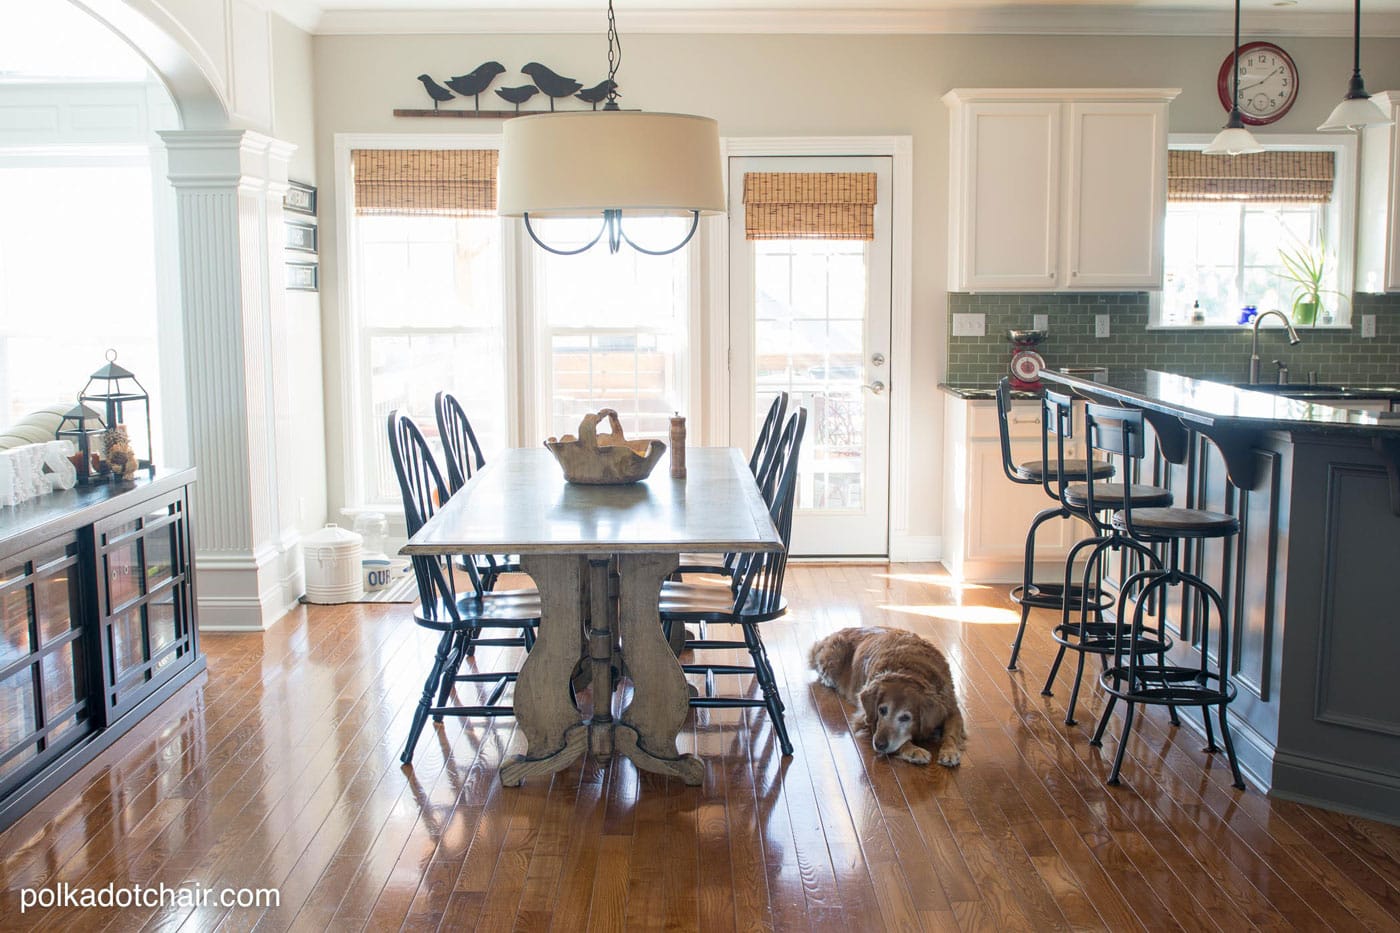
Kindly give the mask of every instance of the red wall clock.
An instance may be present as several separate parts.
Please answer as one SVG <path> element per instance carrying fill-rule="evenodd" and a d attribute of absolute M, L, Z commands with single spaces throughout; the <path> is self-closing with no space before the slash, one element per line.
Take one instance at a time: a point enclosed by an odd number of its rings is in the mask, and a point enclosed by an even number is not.
<path fill-rule="evenodd" d="M 1241 45 L 1239 52 L 1239 104 L 1243 122 L 1250 125 L 1265 125 L 1277 121 L 1287 113 L 1297 97 L 1299 83 L 1297 67 L 1289 54 L 1271 42 L 1256 41 Z M 1227 112 L 1231 109 L 1231 87 L 1230 72 L 1234 53 L 1225 57 L 1218 74 L 1218 91 L 1221 102 Z"/>

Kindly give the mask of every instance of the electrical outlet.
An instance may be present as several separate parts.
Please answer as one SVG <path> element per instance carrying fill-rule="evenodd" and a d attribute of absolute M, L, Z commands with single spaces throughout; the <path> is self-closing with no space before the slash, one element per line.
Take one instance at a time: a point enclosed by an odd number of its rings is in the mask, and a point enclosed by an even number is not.
<path fill-rule="evenodd" d="M 1360 336 L 1364 339 L 1371 339 L 1377 337 L 1376 322 L 1376 314 L 1366 314 L 1361 316 L 1361 331 Z"/>
<path fill-rule="evenodd" d="M 975 337 L 984 337 L 986 330 L 985 315 L 981 313 L 953 313 L 952 336 Z"/>
<path fill-rule="evenodd" d="M 1049 328 L 1048 321 L 1048 314 L 1035 314 L 1033 317 L 1033 329 L 1048 333 Z"/>
<path fill-rule="evenodd" d="M 1095 337 L 1100 339 L 1110 337 L 1110 318 L 1108 314 L 1097 314 L 1095 317 Z"/>

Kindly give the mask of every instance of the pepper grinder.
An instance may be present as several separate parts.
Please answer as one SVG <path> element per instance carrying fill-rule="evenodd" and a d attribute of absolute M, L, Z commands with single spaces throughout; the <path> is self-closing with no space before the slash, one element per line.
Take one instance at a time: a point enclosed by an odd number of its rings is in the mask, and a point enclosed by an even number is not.
<path fill-rule="evenodd" d="M 673 479 L 686 479 L 686 419 L 677 413 L 670 420 L 670 474 Z"/>

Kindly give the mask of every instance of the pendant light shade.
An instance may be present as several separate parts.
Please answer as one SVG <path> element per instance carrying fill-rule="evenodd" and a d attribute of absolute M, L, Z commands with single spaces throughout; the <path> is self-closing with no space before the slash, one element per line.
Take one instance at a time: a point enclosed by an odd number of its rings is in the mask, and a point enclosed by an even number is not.
<path fill-rule="evenodd" d="M 534 115 L 508 120 L 504 125 L 499 177 L 498 212 L 505 216 L 560 217 L 596 217 L 606 210 L 616 210 L 627 216 L 723 213 L 726 208 L 721 173 L 718 125 L 713 119 L 692 115 L 622 111 L 583 111 Z"/>
<path fill-rule="evenodd" d="M 1354 11 L 1354 67 L 1346 96 L 1334 109 L 1326 121 L 1318 127 L 1319 131 L 1332 132 L 1353 132 L 1369 127 L 1390 125 L 1393 121 L 1370 97 L 1365 88 L 1360 69 L 1360 0 L 1355 0 Z"/>
<path fill-rule="evenodd" d="M 1244 125 L 1239 106 L 1239 61 L 1241 0 L 1236 0 L 1235 7 L 1231 110 L 1226 125 L 1203 151 L 1206 154 L 1231 156 L 1261 152 L 1265 149 Z"/>
<path fill-rule="evenodd" d="M 615 77 L 622 55 L 611 0 L 608 3 L 609 102 L 600 110 L 550 113 L 510 119 L 504 125 L 499 169 L 498 214 L 522 218 L 532 240 L 543 249 L 559 255 L 578 254 L 590 248 L 606 235 L 610 251 L 616 252 L 624 241 L 643 254 L 662 255 L 678 251 L 694 236 L 701 215 L 726 212 L 717 121 L 702 116 L 622 110 L 618 108 Z M 689 216 L 692 222 L 682 240 L 664 249 L 646 249 L 629 238 L 622 225 L 625 217 Z M 589 243 L 574 249 L 559 249 L 543 242 L 530 221 L 539 218 L 602 218 L 599 232 Z"/>

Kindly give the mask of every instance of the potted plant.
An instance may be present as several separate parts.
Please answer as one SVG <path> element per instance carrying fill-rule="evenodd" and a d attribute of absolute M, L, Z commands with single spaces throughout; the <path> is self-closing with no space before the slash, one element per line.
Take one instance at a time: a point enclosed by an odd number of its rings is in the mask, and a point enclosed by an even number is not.
<path fill-rule="evenodd" d="M 1346 296 L 1338 290 L 1322 287 L 1328 273 L 1331 259 L 1324 244 L 1313 245 L 1296 239 L 1293 245 L 1279 250 L 1279 258 L 1283 268 L 1280 277 L 1294 285 L 1292 315 L 1293 323 L 1303 326 L 1314 326 L 1322 307 L 1322 294 L 1332 294 L 1346 301 Z"/>

